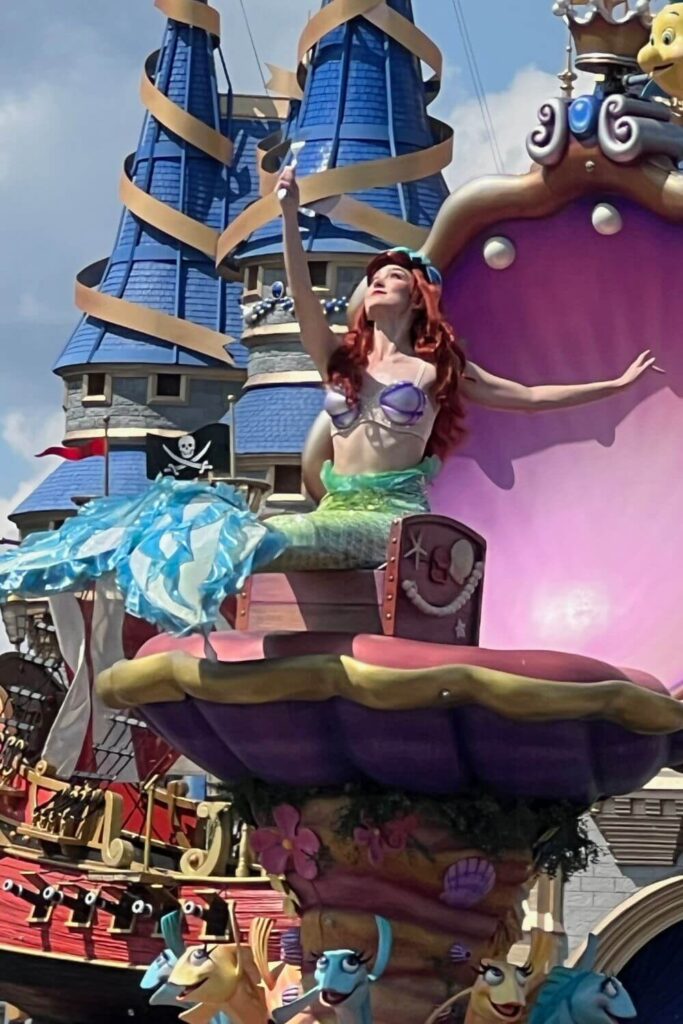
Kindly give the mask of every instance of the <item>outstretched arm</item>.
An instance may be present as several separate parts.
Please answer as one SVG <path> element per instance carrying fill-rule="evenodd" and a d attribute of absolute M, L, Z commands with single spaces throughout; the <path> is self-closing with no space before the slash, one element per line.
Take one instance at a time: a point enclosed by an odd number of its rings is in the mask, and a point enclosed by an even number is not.
<path fill-rule="evenodd" d="M 294 301 L 300 328 L 303 348 L 309 354 L 323 378 L 327 378 L 327 369 L 330 357 L 341 341 L 330 328 L 311 283 L 306 257 L 301 240 L 298 217 L 299 203 L 299 191 L 294 168 L 288 168 L 283 173 L 276 186 L 277 191 L 283 190 L 287 194 L 281 201 L 283 216 L 285 265 L 289 289 Z"/>
<path fill-rule="evenodd" d="M 661 372 L 655 365 L 655 359 L 648 350 L 640 355 L 619 378 L 611 381 L 582 384 L 526 386 L 517 382 L 498 377 L 469 362 L 464 375 L 462 387 L 465 398 L 487 407 L 504 410 L 515 410 L 532 412 L 574 407 L 608 398 L 631 386 L 650 369 Z"/>

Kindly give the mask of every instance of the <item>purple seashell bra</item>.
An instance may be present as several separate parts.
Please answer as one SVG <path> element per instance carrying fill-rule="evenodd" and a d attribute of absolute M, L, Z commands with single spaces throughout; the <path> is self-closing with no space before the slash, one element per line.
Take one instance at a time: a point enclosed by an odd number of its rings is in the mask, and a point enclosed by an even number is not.
<path fill-rule="evenodd" d="M 375 422 L 390 429 L 413 433 L 427 440 L 431 433 L 437 410 L 420 384 L 428 366 L 423 363 L 416 381 L 398 380 L 386 384 L 372 377 L 367 377 L 358 403 L 349 406 L 345 393 L 336 388 L 328 388 L 323 407 L 332 421 L 333 432 L 341 432 L 349 430 L 360 422 Z"/>

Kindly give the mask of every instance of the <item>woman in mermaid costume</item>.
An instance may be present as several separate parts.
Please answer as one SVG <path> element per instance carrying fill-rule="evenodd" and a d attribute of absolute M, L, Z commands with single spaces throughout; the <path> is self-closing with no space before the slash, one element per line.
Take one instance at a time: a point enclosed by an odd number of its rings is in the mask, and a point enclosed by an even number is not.
<path fill-rule="evenodd" d="M 440 308 L 441 279 L 437 270 L 421 254 L 398 248 L 374 257 L 368 268 L 366 289 L 352 327 L 344 339 L 331 331 L 311 285 L 298 225 L 299 194 L 294 169 L 287 169 L 278 182 L 284 225 L 286 271 L 301 330 L 301 343 L 317 367 L 326 386 L 325 410 L 332 434 L 333 462 L 324 463 L 321 476 L 327 493 L 314 513 L 259 519 L 230 485 L 159 477 L 144 494 L 134 498 L 97 498 L 56 531 L 31 535 L 16 550 L 0 555 L 0 601 L 14 594 L 40 598 L 67 591 L 84 591 L 103 576 L 114 576 L 128 611 L 175 635 L 211 631 L 225 597 L 238 591 L 252 572 L 264 570 L 373 568 L 384 562 L 391 524 L 398 517 L 429 511 L 427 487 L 462 437 L 465 400 L 500 409 L 531 411 L 571 407 L 609 397 L 634 384 L 655 362 L 648 351 L 639 356 L 619 379 L 607 382 L 529 387 L 494 376 L 467 360 Z"/>

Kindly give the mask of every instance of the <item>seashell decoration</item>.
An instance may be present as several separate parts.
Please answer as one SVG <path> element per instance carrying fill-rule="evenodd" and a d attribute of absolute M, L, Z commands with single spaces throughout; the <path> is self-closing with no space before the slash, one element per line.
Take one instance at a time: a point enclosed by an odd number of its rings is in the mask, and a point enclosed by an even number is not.
<path fill-rule="evenodd" d="M 496 882 L 496 872 L 490 861 L 477 857 L 471 857 L 457 862 L 448 868 L 443 878 L 444 890 L 439 898 L 453 908 L 466 909 L 473 907 L 484 900 L 494 887 Z"/>
<path fill-rule="evenodd" d="M 283 1006 L 287 1006 L 296 1001 L 303 994 L 299 985 L 292 985 L 285 988 L 281 994 L 281 998 Z"/>
<path fill-rule="evenodd" d="M 304 956 L 303 948 L 301 942 L 301 932 L 299 928 L 292 928 L 287 930 L 282 934 L 280 942 L 280 956 L 283 962 L 291 966 L 298 967 L 302 967 Z"/>
<path fill-rule="evenodd" d="M 454 544 L 451 551 L 450 566 L 450 574 L 454 581 L 460 585 L 464 585 L 468 579 L 474 567 L 476 558 L 474 549 L 470 542 L 465 539 L 461 539 Z"/>
<path fill-rule="evenodd" d="M 471 952 L 460 943 L 454 943 L 451 947 L 448 954 L 449 961 L 454 964 L 460 964 L 467 963 L 471 958 Z"/>

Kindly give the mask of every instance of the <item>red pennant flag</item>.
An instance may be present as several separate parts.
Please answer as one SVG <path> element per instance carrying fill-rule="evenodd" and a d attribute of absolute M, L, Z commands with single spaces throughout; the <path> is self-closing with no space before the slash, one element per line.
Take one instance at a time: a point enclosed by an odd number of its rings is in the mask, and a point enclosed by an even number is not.
<path fill-rule="evenodd" d="M 36 455 L 38 458 L 50 455 L 55 455 L 70 461 L 77 461 L 94 456 L 105 456 L 107 453 L 107 442 L 106 438 L 97 438 L 79 446 L 67 447 L 53 446 Z"/>

